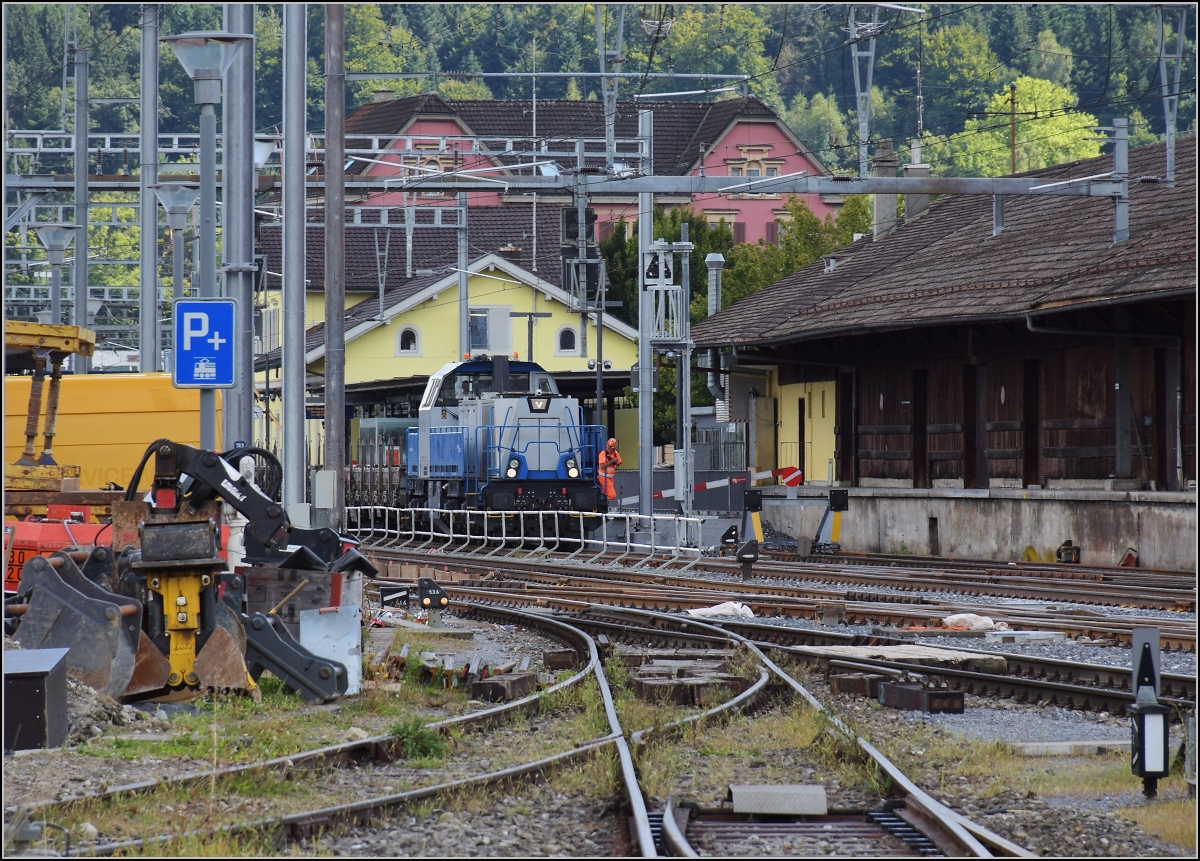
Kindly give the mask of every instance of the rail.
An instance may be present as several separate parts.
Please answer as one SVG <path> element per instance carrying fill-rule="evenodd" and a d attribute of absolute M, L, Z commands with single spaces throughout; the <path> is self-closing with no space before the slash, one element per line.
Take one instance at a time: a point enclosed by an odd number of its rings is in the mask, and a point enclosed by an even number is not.
<path fill-rule="evenodd" d="M 592 564 L 604 557 L 606 566 L 644 567 L 679 566 L 685 571 L 703 558 L 700 540 L 702 518 L 667 514 L 645 515 L 620 512 L 604 513 L 568 511 L 475 511 L 435 509 L 412 509 L 373 505 L 346 507 L 346 530 L 367 549 L 473 554 L 485 557 L 504 558 L 537 551 L 567 553 L 566 559 Z"/>

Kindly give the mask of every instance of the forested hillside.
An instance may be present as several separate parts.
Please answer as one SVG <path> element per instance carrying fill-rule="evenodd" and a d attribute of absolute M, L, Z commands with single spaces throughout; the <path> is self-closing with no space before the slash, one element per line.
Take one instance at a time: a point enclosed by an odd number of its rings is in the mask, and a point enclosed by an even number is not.
<path fill-rule="evenodd" d="M 1098 152 L 1086 127 L 1127 115 L 1135 144 L 1154 140 L 1164 129 L 1153 5 L 925 4 L 926 15 L 880 9 L 869 134 L 904 141 L 916 136 L 920 112 L 926 158 L 938 174 L 993 175 L 1009 172 L 1009 84 L 1017 83 L 1018 171 Z M 849 170 L 857 163 L 854 77 L 847 28 L 848 6 L 840 4 L 655 4 L 626 6 L 623 71 L 640 75 L 621 82 L 621 96 L 703 88 L 703 81 L 651 77 L 648 73 L 751 75 L 751 90 L 778 111 L 816 154 L 833 169 Z M 596 9 L 605 17 L 609 48 L 615 47 L 617 7 L 582 4 L 347 4 L 347 71 L 366 72 L 568 72 L 597 70 Z M 80 44 L 90 49 L 92 97 L 137 97 L 140 8 L 137 4 L 30 4 L 6 6 L 6 86 L 9 129 L 64 127 L 64 14 L 76 8 Z M 381 85 L 403 94 L 433 89 L 450 98 L 531 98 L 594 98 L 600 97 L 596 78 L 456 78 L 433 78 L 347 83 L 347 104 L 352 110 Z M 281 123 L 282 22 L 279 5 L 259 5 L 257 20 L 257 125 L 265 131 Z M 160 72 L 163 132 L 194 131 L 198 122 L 190 85 L 178 63 L 166 55 Z M 310 128 L 323 128 L 323 5 L 309 6 L 308 31 Z M 220 4 L 162 4 L 162 34 L 222 28 Z M 1195 129 L 1195 13 L 1187 28 L 1178 125 L 1181 135 Z M 138 128 L 137 105 L 95 105 L 92 114 L 93 131 L 130 131 Z M 1174 46 L 1174 14 L 1167 14 L 1168 45 Z M 858 20 L 871 21 L 872 7 L 858 6 Z M 665 31 L 665 38 L 653 42 L 647 33 Z M 918 69 L 922 110 L 918 113 Z"/>

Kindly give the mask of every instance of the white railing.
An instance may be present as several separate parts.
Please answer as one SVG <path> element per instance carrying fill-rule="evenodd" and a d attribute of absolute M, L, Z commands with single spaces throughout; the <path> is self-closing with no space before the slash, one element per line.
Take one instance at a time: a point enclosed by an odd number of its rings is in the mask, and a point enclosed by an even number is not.
<path fill-rule="evenodd" d="M 565 554 L 562 561 L 618 567 L 659 567 L 683 562 L 683 571 L 695 564 L 702 556 L 700 537 L 703 518 L 664 514 L 600 513 L 565 511 L 476 511 L 400 508 L 381 506 L 348 506 L 345 510 L 345 529 L 368 550 L 466 554 L 489 558 L 511 558 L 536 552 Z"/>

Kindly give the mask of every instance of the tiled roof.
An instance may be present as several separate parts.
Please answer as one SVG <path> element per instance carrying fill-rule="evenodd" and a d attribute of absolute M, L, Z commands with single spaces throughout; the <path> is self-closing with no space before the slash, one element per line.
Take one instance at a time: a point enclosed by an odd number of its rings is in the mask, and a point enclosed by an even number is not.
<path fill-rule="evenodd" d="M 521 250 L 512 259 L 514 264 L 555 286 L 561 286 L 561 206 L 541 204 L 537 207 L 537 258 L 535 267 L 532 204 L 514 203 L 499 207 L 475 207 L 468 210 L 468 257 L 471 261 L 513 245 Z M 401 227 L 391 227 L 391 240 L 387 256 L 383 308 L 391 308 L 450 275 L 458 265 L 456 227 L 418 227 L 413 230 L 413 278 L 406 277 L 405 230 Z M 369 292 L 373 295 L 345 311 L 345 331 L 379 315 L 376 226 L 347 224 L 345 242 L 345 288 L 348 293 Z M 309 225 L 306 238 L 307 277 L 310 291 L 321 292 L 324 281 L 324 227 Z M 259 252 L 266 255 L 268 272 L 281 272 L 282 228 L 274 225 L 260 228 Z M 306 329 L 305 353 L 325 344 L 324 323 Z M 277 365 L 281 359 L 279 348 L 265 356 L 266 365 Z M 282 281 L 277 275 L 267 275 L 267 289 L 279 289 Z M 380 235 L 378 249 L 383 252 L 385 239 Z M 264 367 L 260 358 L 257 369 Z"/>
<path fill-rule="evenodd" d="M 444 271 L 412 279 L 399 288 L 385 290 L 383 305 L 385 310 L 420 292 L 426 288 L 444 279 L 448 273 Z M 348 331 L 363 323 L 379 317 L 380 303 L 377 296 L 361 302 L 345 311 L 345 321 L 344 330 Z M 309 327 L 305 333 L 305 354 L 323 346 L 326 338 L 324 322 Z M 261 371 L 265 367 L 273 367 L 280 364 L 282 348 L 276 348 L 256 361 L 256 370 Z"/>
<path fill-rule="evenodd" d="M 826 273 L 822 261 L 812 264 L 692 327 L 697 346 L 773 344 L 861 332 L 984 319 L 1009 319 L 1050 307 L 1196 289 L 1196 141 L 1194 137 L 1176 141 L 1176 187 L 1168 188 L 1164 182 L 1138 182 L 1137 178 L 1165 174 L 1165 155 L 1162 143 L 1130 151 L 1130 238 L 1113 246 L 1114 208 L 1111 199 L 1033 195 L 1006 197 L 1003 233 L 992 236 L 993 205 L 989 195 L 955 195 L 936 200 L 925 214 L 877 241 L 867 237 L 842 250 L 836 270 Z M 1111 155 L 1034 172 L 1051 180 L 1094 175 L 1111 170 Z"/>
<path fill-rule="evenodd" d="M 532 204 L 516 202 L 499 207 L 481 206 L 468 208 L 468 258 L 473 259 L 511 245 L 522 250 L 514 263 L 561 287 L 560 243 L 562 206 L 542 203 L 537 206 L 537 225 L 534 231 Z M 404 227 L 392 225 L 383 229 L 368 224 L 356 225 L 347 223 L 345 238 L 345 288 L 347 292 L 378 292 L 378 272 L 383 265 L 382 254 L 386 246 L 385 289 L 402 288 L 406 282 L 406 239 Z M 413 272 L 432 269 L 444 272 L 458 265 L 456 227 L 418 227 L 413 230 Z M 309 290 L 322 290 L 325 279 L 324 264 L 324 228 L 318 225 L 309 225 L 306 237 L 307 278 Z M 259 251 L 266 256 L 267 271 L 282 272 L 282 226 L 271 224 L 259 228 Z M 432 222 L 434 207 L 418 207 L 417 223 Z M 277 275 L 267 275 L 267 289 L 279 289 L 282 281 Z M 537 259 L 533 256 L 536 243 Z"/>
<path fill-rule="evenodd" d="M 419 95 L 378 102 L 373 102 L 362 105 L 345 118 L 345 131 L 347 135 L 361 135 L 370 136 L 396 134 L 413 116 L 442 114 L 453 115 L 454 111 L 443 99 L 434 93 L 424 93 Z"/>
<path fill-rule="evenodd" d="M 618 103 L 614 134 L 620 139 L 632 139 L 638 136 L 638 111 L 651 110 L 654 114 L 653 154 L 655 175 L 685 175 L 699 157 L 701 144 L 711 146 L 736 118 L 775 120 L 778 116 L 755 96 L 707 102 L 625 100 Z M 411 120 L 419 115 L 452 114 L 460 118 L 466 134 L 487 138 L 535 138 L 534 103 L 530 100 L 443 100 L 432 93 L 390 101 L 362 105 L 346 118 L 347 134 L 387 135 L 400 133 Z M 605 129 L 603 102 L 547 99 L 536 101 L 536 138 L 549 141 L 604 136 Z"/>

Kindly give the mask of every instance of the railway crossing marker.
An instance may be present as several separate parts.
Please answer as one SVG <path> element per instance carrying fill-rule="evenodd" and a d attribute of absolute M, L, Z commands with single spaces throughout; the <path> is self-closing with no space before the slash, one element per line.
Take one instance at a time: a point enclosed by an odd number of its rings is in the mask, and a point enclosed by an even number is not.
<path fill-rule="evenodd" d="M 803 484 L 803 474 L 797 467 L 786 467 L 755 472 L 748 476 L 740 475 L 692 485 L 695 492 L 715 489 L 732 485 L 738 485 L 773 477 L 779 478 L 782 483 L 790 488 Z M 677 492 L 674 487 L 660 491 L 656 491 L 651 494 L 651 499 L 675 498 Z M 619 504 L 625 506 L 637 504 L 640 498 L 638 495 L 620 498 Z"/>

